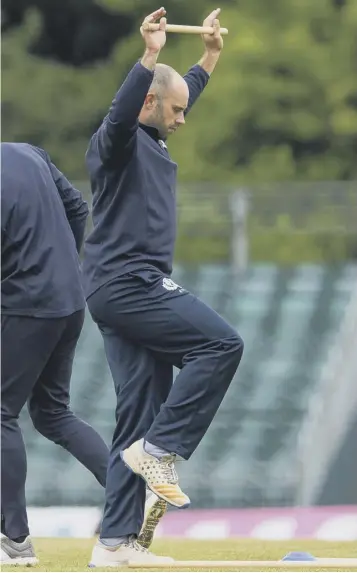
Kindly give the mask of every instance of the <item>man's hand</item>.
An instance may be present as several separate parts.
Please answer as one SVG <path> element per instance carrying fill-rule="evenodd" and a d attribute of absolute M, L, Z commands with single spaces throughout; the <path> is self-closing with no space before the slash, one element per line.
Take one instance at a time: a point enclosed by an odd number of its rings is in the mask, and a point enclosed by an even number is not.
<path fill-rule="evenodd" d="M 141 34 L 145 42 L 146 46 L 146 50 L 151 53 L 159 53 L 162 48 L 165 44 L 166 40 L 166 18 L 164 18 L 166 11 L 164 8 L 160 8 L 145 18 L 140 29 Z M 145 29 L 146 25 L 150 23 L 155 23 L 158 19 L 160 28 L 158 31 L 150 31 Z"/>
<path fill-rule="evenodd" d="M 220 9 L 216 9 L 204 20 L 203 25 L 204 26 L 214 27 L 214 34 L 203 34 L 202 36 L 205 46 L 205 52 L 198 64 L 210 75 L 214 70 L 220 56 L 221 51 L 223 47 L 223 40 L 220 33 L 220 24 L 217 18 L 220 12 Z"/>
<path fill-rule="evenodd" d="M 219 8 L 209 14 L 203 22 L 203 26 L 214 27 L 214 34 L 203 34 L 202 37 L 206 47 L 207 52 L 216 53 L 220 53 L 223 47 L 223 41 L 222 37 L 220 33 L 220 23 L 218 19 L 221 9 Z"/>

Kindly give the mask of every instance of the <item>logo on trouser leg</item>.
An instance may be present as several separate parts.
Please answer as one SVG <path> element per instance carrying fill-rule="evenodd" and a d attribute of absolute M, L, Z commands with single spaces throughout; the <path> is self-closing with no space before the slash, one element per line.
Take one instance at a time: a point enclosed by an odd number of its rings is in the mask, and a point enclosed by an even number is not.
<path fill-rule="evenodd" d="M 186 290 L 174 282 L 172 279 L 168 278 L 164 277 L 166 278 L 163 278 L 162 285 L 165 289 L 165 290 L 173 292 L 174 291 L 178 290 L 179 293 L 183 294 L 187 292 Z"/>
<path fill-rule="evenodd" d="M 170 279 L 165 277 L 164 279 L 163 277 L 163 283 L 162 283 L 164 288 L 169 291 L 173 291 L 179 288 L 179 287 L 174 281 Z"/>

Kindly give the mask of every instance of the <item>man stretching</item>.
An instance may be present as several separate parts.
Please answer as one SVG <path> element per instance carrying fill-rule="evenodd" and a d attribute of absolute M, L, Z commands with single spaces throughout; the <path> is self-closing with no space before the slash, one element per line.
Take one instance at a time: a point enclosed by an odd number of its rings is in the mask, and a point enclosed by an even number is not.
<path fill-rule="evenodd" d="M 139 545 L 137 539 L 143 520 L 145 493 L 145 484 L 161 501 L 180 508 L 188 506 L 191 500 L 180 489 L 174 465 L 176 454 L 188 460 L 207 431 L 234 376 L 242 356 L 243 342 L 235 330 L 214 311 L 171 279 L 176 230 L 176 164 L 170 159 L 165 140 L 185 123 L 186 116 L 205 87 L 218 60 L 223 46 L 218 18 L 219 9 L 212 12 L 202 25 L 214 27 L 214 33 L 203 36 L 205 53 L 183 78 L 172 68 L 156 62 L 166 40 L 165 10 L 161 8 L 145 18 L 140 31 L 146 45 L 144 55 L 134 66 L 116 95 L 109 112 L 90 141 L 86 156 L 93 196 L 93 230 L 85 243 L 84 264 L 84 280 L 88 307 L 102 334 L 117 397 L 116 422 L 107 475 L 105 510 L 99 540 L 93 551 L 90 565 L 99 567 L 123 565 L 135 561 L 170 565 L 170 558 L 154 556 Z M 159 21 L 159 31 L 148 31 L 147 24 Z M 173 386 L 173 365 L 181 370 Z"/>

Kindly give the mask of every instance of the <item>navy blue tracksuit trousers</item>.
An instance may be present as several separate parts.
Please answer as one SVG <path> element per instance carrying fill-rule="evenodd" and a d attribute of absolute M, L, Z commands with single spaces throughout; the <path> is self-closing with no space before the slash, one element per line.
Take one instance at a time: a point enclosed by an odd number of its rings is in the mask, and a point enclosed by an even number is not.
<path fill-rule="evenodd" d="M 243 343 L 236 331 L 214 311 L 189 292 L 178 286 L 153 267 L 146 267 L 117 278 L 98 289 L 87 301 L 91 313 L 102 333 L 107 357 L 114 381 L 117 398 L 116 418 L 117 424 L 113 440 L 107 476 L 106 501 L 101 532 L 102 539 L 139 533 L 142 522 L 145 494 L 144 482 L 126 468 L 120 458 L 120 451 L 142 437 L 151 443 L 188 460 L 206 432 L 233 378 L 242 356 Z M 173 365 L 181 370 L 173 385 Z"/>
<path fill-rule="evenodd" d="M 69 395 L 72 366 L 76 345 L 83 325 L 84 311 L 80 310 L 67 317 L 48 319 L 23 316 L 3 315 L 1 322 L 1 348 L 2 352 L 1 379 L 1 495 L 2 533 L 13 539 L 29 535 L 26 509 L 25 484 L 27 467 L 25 447 L 18 423 L 18 417 L 27 400 L 30 414 L 35 428 L 48 439 L 65 448 L 93 473 L 101 485 L 105 486 L 109 451 L 105 443 L 93 428 L 75 416 L 69 408 Z"/>

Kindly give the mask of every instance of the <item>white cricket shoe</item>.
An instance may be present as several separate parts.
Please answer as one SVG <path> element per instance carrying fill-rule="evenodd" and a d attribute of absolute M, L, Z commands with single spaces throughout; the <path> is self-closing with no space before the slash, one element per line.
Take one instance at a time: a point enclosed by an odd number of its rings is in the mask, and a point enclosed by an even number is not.
<path fill-rule="evenodd" d="M 145 504 L 144 520 L 137 542 L 148 550 L 153 540 L 155 530 L 159 522 L 167 510 L 167 502 L 164 500 L 159 498 L 148 489 L 148 493 Z"/>
<path fill-rule="evenodd" d="M 170 557 L 157 556 L 150 552 L 139 544 L 133 537 L 126 542 L 117 546 L 111 547 L 105 545 L 98 541 L 93 549 L 93 550 L 89 567 L 114 567 L 119 568 L 150 565 L 169 565 L 174 563 L 174 559 Z"/>
<path fill-rule="evenodd" d="M 119 453 L 129 469 L 144 479 L 148 488 L 160 498 L 172 505 L 179 508 L 184 508 L 190 506 L 190 499 L 181 489 L 178 484 L 178 477 L 174 465 L 175 455 L 168 454 L 159 459 L 147 453 L 144 449 L 144 440 L 142 439 L 135 442 L 126 449 Z"/>
<path fill-rule="evenodd" d="M 5 536 L 1 536 L 1 545 L 0 564 L 6 566 L 17 566 L 21 565 L 26 566 L 34 566 L 38 564 L 38 560 L 36 557 L 32 542 L 29 535 L 21 544 L 11 540 Z"/>

